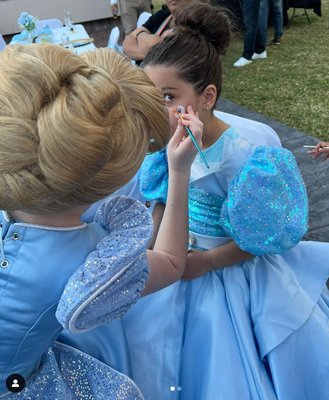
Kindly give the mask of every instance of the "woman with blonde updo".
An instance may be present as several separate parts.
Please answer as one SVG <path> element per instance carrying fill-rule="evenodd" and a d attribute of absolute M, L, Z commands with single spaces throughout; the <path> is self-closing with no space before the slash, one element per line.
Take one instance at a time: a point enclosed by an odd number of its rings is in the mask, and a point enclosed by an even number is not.
<path fill-rule="evenodd" d="M 160 94 L 142 70 L 136 68 L 123 56 L 104 48 L 79 57 L 56 45 L 8 46 L 0 55 L 0 210 L 0 235 L 0 397 L 28 399 L 143 399 L 139 389 L 129 378 L 90 356 L 56 341 L 64 326 L 74 332 L 87 330 L 121 316 L 140 295 L 154 291 L 179 279 L 186 261 L 187 219 L 187 189 L 190 167 L 196 152 L 190 139 L 182 141 L 185 131 L 181 124 L 168 144 L 172 180 L 171 199 L 174 206 L 167 213 L 153 251 L 146 251 L 152 231 L 152 220 L 143 205 L 131 199 L 116 197 L 104 202 L 98 211 L 92 224 L 81 223 L 80 216 L 90 204 L 112 193 L 129 181 L 139 168 L 147 152 L 162 148 L 169 140 L 168 118 Z M 191 128 L 200 142 L 202 126 L 191 124 Z M 173 220 L 181 224 L 175 228 L 179 240 L 173 233 Z M 25 389 L 21 379 L 17 384 L 16 374 L 20 374 L 25 380 Z M 96 246 L 106 236 L 106 243 Z"/>

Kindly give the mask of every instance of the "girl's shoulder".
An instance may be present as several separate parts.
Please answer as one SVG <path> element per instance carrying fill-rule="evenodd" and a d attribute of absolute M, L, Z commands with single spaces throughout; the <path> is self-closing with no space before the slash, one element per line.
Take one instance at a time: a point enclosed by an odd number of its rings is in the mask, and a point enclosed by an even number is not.
<path fill-rule="evenodd" d="M 191 182 L 195 183 L 200 180 L 209 179 L 214 176 L 218 176 L 221 186 L 226 187 L 229 182 L 252 153 L 255 147 L 248 139 L 242 136 L 231 126 L 223 132 L 213 145 L 203 151 L 209 165 L 207 169 L 199 155 L 198 154 L 192 166 L 191 173 Z"/>
<path fill-rule="evenodd" d="M 236 132 L 242 137 L 246 138 L 249 142 L 256 146 L 266 146 L 281 147 L 281 142 L 279 137 L 272 127 L 262 122 L 246 118 L 228 113 L 215 110 L 214 114 L 217 118 L 221 120 L 227 124 L 233 127 Z"/>

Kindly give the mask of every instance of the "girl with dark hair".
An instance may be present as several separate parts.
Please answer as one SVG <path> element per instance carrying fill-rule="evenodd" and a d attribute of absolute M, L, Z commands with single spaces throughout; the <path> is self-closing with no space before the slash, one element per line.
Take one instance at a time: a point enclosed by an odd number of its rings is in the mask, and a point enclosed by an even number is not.
<path fill-rule="evenodd" d="M 293 155 L 282 147 L 254 146 L 266 142 L 268 138 L 250 137 L 240 134 L 214 114 L 213 110 L 221 91 L 222 75 L 220 58 L 225 52 L 230 40 L 230 22 L 222 11 L 207 4 L 199 3 L 177 10 L 175 18 L 175 33 L 153 47 L 144 59 L 144 70 L 162 92 L 168 109 L 172 133 L 177 127 L 177 106 L 185 106 L 186 112 L 181 116 L 188 121 L 193 117 L 191 110 L 195 110 L 204 127 L 202 150 L 209 166 L 208 169 L 199 154 L 192 164 L 189 193 L 189 255 L 183 280 L 140 300 L 123 319 L 132 367 L 132 376 L 141 388 L 146 399 L 212 400 L 327 399 L 329 395 L 327 372 L 329 368 L 329 325 L 328 294 L 326 283 L 329 273 L 329 247 L 328 243 L 300 242 L 307 229 L 307 197 L 305 187 Z M 158 202 L 154 210 L 155 220 L 161 213 L 161 203 L 166 204 L 168 171 L 165 150 L 147 156 L 140 172 L 140 189 L 149 202 Z"/>

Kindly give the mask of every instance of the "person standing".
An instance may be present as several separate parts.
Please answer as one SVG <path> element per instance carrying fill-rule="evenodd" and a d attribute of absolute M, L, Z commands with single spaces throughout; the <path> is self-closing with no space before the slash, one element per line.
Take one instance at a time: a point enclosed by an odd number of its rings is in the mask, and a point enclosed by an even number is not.
<path fill-rule="evenodd" d="M 119 10 L 117 9 L 120 8 L 122 25 L 123 29 L 125 35 L 127 35 L 133 31 L 136 27 L 137 20 L 139 16 L 142 12 L 151 12 L 151 0 L 111 0 L 111 6 L 113 15 L 117 15 Z"/>
<path fill-rule="evenodd" d="M 129 58 L 138 62 L 142 62 L 145 56 L 151 47 L 160 42 L 169 34 L 172 32 L 174 21 L 174 17 L 177 10 L 182 4 L 191 2 L 191 0 L 165 0 L 165 3 L 161 9 L 153 15 L 142 26 L 135 29 L 126 37 L 123 43 L 123 51 Z"/>
<path fill-rule="evenodd" d="M 241 5 L 243 18 L 244 34 L 244 46 L 242 56 L 232 65 L 235 67 L 243 67 L 249 64 L 254 60 L 267 58 L 266 46 L 266 42 L 264 42 L 264 37 L 260 34 L 259 25 L 260 0 L 241 0 Z"/>
<path fill-rule="evenodd" d="M 259 23 L 259 33 L 261 37 L 262 42 L 266 44 L 267 42 L 268 19 L 269 13 L 269 7 L 271 4 L 273 19 L 274 37 L 270 43 L 270 44 L 281 45 L 281 38 L 283 34 L 283 7 L 282 0 L 260 0 Z"/>

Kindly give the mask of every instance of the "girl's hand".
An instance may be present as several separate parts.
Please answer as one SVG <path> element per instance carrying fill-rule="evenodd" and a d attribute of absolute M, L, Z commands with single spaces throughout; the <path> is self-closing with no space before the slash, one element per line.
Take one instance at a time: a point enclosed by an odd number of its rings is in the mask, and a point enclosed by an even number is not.
<path fill-rule="evenodd" d="M 321 158 L 324 160 L 329 159 L 329 142 L 319 142 L 316 146 L 316 148 L 307 152 L 314 158 L 316 158 L 320 156 L 324 156 Z"/>
<path fill-rule="evenodd" d="M 191 106 L 187 106 L 187 113 L 182 114 L 182 118 L 179 118 L 177 128 L 168 144 L 168 158 L 169 168 L 176 171 L 181 172 L 189 171 L 197 153 L 197 150 L 187 132 L 185 126 L 190 129 L 199 145 L 201 148 L 201 141 L 203 130 L 203 123 L 199 120 L 197 111 L 195 114 Z"/>
<path fill-rule="evenodd" d="M 174 34 L 174 28 L 172 28 L 165 30 L 161 35 L 161 37 L 162 39 L 169 36 Z"/>
<path fill-rule="evenodd" d="M 182 279 L 188 280 L 196 278 L 201 276 L 211 271 L 212 269 L 211 265 L 208 265 L 207 251 L 192 250 L 188 255 L 187 260 L 187 264 L 185 270 L 183 274 Z"/>

